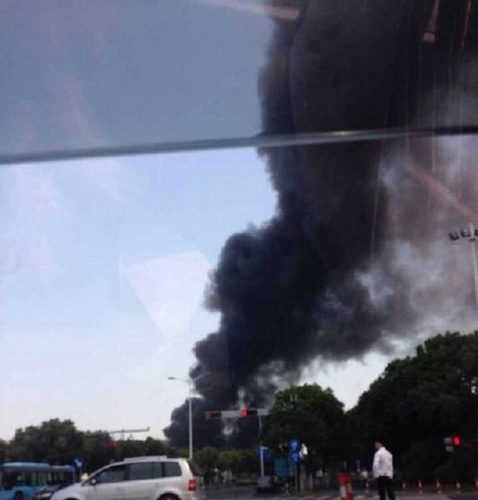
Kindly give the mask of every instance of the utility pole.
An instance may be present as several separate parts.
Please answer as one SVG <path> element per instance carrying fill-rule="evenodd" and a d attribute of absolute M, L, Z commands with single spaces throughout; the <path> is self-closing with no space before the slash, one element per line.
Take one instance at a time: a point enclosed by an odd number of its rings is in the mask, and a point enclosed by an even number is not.
<path fill-rule="evenodd" d="M 478 237 L 478 228 L 475 227 L 474 223 L 470 223 L 468 228 L 461 229 L 461 232 L 455 231 L 448 234 L 452 242 L 456 242 L 461 239 L 468 240 L 471 245 L 471 253 L 473 273 L 474 283 L 475 296 L 477 312 L 478 312 L 478 266 L 476 244 Z"/>
<path fill-rule="evenodd" d="M 194 378 L 190 377 L 185 379 L 174 377 L 168 377 L 168 380 L 173 380 L 182 382 L 188 385 L 188 425 L 189 455 L 189 459 L 193 459 L 193 428 L 192 405 L 192 400 L 194 385 L 195 382 L 209 375 L 209 373 L 206 373 Z"/>

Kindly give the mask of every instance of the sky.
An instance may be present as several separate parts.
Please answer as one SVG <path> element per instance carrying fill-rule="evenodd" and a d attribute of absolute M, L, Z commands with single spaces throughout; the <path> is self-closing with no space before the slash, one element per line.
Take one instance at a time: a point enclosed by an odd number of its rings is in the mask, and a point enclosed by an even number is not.
<path fill-rule="evenodd" d="M 161 437 L 173 409 L 187 397 L 187 385 L 166 379 L 170 376 L 185 377 L 194 361 L 191 349 L 196 341 L 217 328 L 219 317 L 203 307 L 203 294 L 224 242 L 232 233 L 263 224 L 274 215 L 276 200 L 265 166 L 253 149 L 231 150 L 9 166 L 0 168 L 0 340 L 3 356 L 0 365 L 0 438 L 11 438 L 16 428 L 38 424 L 49 418 L 71 419 L 83 430 L 151 427 L 150 435 Z M 314 365 L 304 372 L 304 380 L 332 387 L 339 398 L 350 408 L 388 361 L 383 355 L 371 354 L 361 360 L 332 366 Z"/>
<path fill-rule="evenodd" d="M 203 308 L 203 293 L 225 240 L 234 232 L 267 222 L 274 215 L 276 200 L 264 165 L 253 149 L 245 149 L 6 166 L 0 168 L 0 344 L 4 354 L 0 367 L 0 437 L 9 439 L 16 429 L 52 418 L 71 418 L 81 430 L 151 427 L 151 434 L 160 438 L 173 410 L 187 395 L 186 385 L 166 380 L 168 376 L 185 377 L 194 361 L 192 350 L 194 343 L 217 328 L 219 317 Z M 250 137 L 261 132 L 261 105 L 257 90 L 259 73 L 265 61 L 274 25 L 269 16 L 295 19 L 297 12 L 281 9 L 266 13 L 259 3 L 216 0 L 138 0 L 131 2 L 70 2 L 50 0 L 41 3 L 7 2 L 2 8 L 1 25 L 0 68 L 5 76 L 0 83 L 0 156 L 18 153 L 190 140 Z M 348 407 L 381 371 L 387 359 L 374 353 L 362 360 L 334 366 L 312 366 L 303 379 L 331 386 Z"/>
<path fill-rule="evenodd" d="M 0 166 L 0 348 L 0 438 L 10 439 L 17 428 L 38 424 L 50 418 L 72 419 L 81 430 L 110 430 L 150 427 L 152 436 L 161 437 L 171 413 L 187 397 L 187 386 L 168 377 L 186 377 L 195 360 L 191 350 L 196 342 L 217 329 L 220 315 L 204 309 L 203 298 L 210 274 L 229 235 L 268 222 L 276 211 L 276 197 L 263 161 L 252 148 Z M 140 0 L 121 2 L 47 0 L 35 3 L 19 0 L 2 4 L 0 58 L 0 162 L 16 154 L 137 145 L 167 145 L 177 141 L 253 138 L 262 132 L 262 105 L 258 91 L 276 19 L 287 22 L 296 19 L 298 12 L 285 7 L 266 11 L 263 2 L 230 0 Z M 406 152 L 390 154 L 383 182 L 389 196 L 387 214 L 389 251 L 380 255 L 368 279 L 380 286 L 380 268 L 389 266 L 407 285 L 407 296 L 420 314 L 412 332 L 396 332 L 395 355 L 404 354 L 426 336 L 453 327 L 476 325 L 468 259 L 461 245 L 451 248 L 445 233 L 468 222 L 470 211 L 476 213 L 476 141 L 432 140 L 438 167 L 432 164 L 431 175 L 422 171 L 429 160 L 417 154 L 411 164 Z M 304 368 L 302 382 L 315 382 L 331 388 L 348 409 L 390 361 L 384 353 L 372 352 L 359 359 L 328 365 L 319 360 Z"/>

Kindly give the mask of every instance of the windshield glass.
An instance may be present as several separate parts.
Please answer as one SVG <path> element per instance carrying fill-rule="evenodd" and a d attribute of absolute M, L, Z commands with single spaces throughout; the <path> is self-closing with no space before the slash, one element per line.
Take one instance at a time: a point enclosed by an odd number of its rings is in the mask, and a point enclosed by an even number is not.
<path fill-rule="evenodd" d="M 0 158 L 3 163 L 30 159 L 175 150 L 273 143 L 350 140 L 354 134 L 319 136 L 326 132 L 368 130 L 367 137 L 395 128 L 456 133 L 476 127 L 474 62 L 477 22 L 471 0 L 461 2 L 459 7 L 446 0 L 438 10 L 438 0 L 409 0 L 392 5 L 366 1 L 359 10 L 352 0 L 343 2 L 340 7 L 326 0 L 175 0 L 123 2 L 117 1 L 67 5 L 60 0 L 38 2 L 7 2 L 3 8 L 1 58 L 8 71 L 1 84 L 0 103 L 2 108 Z M 262 109 L 275 110 L 266 122 Z"/>
<path fill-rule="evenodd" d="M 478 0 L 360 0 L 176 0 L 66 4 L 60 0 L 33 3 L 20 0 L 2 5 L 0 157 L 0 335 L 3 355 L 0 365 L 0 462 L 49 467 L 59 476 L 31 470 L 2 478 L 9 485 L 4 500 L 26 500 L 35 487 L 67 478 L 60 467 L 71 466 L 81 481 L 101 470 L 99 483 L 133 483 L 147 480 L 181 481 L 188 494 L 207 492 L 209 500 L 272 498 L 344 498 L 353 495 L 392 500 L 399 489 L 411 497 L 430 494 L 455 495 L 475 491 L 478 466 L 478 140 Z"/>

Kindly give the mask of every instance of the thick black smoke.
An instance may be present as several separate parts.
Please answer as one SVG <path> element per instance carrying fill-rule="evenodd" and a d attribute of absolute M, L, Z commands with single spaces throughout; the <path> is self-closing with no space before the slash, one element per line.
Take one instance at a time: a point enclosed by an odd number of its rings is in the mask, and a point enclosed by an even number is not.
<path fill-rule="evenodd" d="M 196 383 L 206 409 L 226 409 L 241 401 L 250 405 L 265 405 L 280 384 L 297 379 L 308 363 L 319 357 L 326 360 L 344 360 L 359 356 L 373 349 L 388 350 L 390 339 L 415 322 L 417 313 L 406 293 L 399 274 L 382 273 L 382 280 L 393 280 L 394 293 L 381 298 L 379 308 L 370 288 L 361 278 L 370 268 L 372 258 L 383 250 L 389 211 L 387 196 L 377 197 L 378 166 L 386 158 L 387 146 L 380 142 L 301 147 L 288 147 L 263 150 L 278 198 L 277 215 L 263 227 L 232 235 L 225 244 L 208 293 L 208 305 L 221 312 L 220 328 L 195 345 L 197 362 L 190 375 L 211 374 Z M 436 44 L 423 44 L 423 37 L 432 12 L 434 0 L 404 0 L 389 2 L 370 0 L 297 0 L 280 3 L 299 9 L 301 13 L 296 22 L 277 21 L 266 64 L 259 77 L 264 134 L 269 135 L 433 124 L 432 114 L 425 111 L 432 89 L 440 86 L 446 72 L 455 64 L 450 55 L 455 53 L 456 19 L 448 11 L 446 19 L 442 16 L 450 2 L 442 0 Z M 178 408 L 173 414 L 173 425 L 164 431 L 173 440 L 186 430 L 177 426 L 184 416 Z M 401 307 L 399 325 L 391 325 L 390 314 L 397 316 L 397 303 Z M 217 434 L 209 432 L 210 439 L 217 439 Z"/>

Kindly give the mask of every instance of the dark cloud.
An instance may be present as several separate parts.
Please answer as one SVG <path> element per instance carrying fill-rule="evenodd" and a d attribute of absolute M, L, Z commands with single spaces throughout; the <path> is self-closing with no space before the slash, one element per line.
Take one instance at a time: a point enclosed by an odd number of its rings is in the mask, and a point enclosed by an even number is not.
<path fill-rule="evenodd" d="M 224 247 L 208 293 L 208 304 L 222 313 L 219 330 L 197 343 L 194 349 L 197 361 L 191 376 L 207 372 L 212 374 L 198 382 L 197 388 L 210 408 L 227 408 L 242 401 L 252 405 L 265 405 L 280 384 L 297 380 L 303 369 L 316 357 L 335 362 L 359 357 L 373 349 L 390 351 L 393 341 L 417 330 L 412 327 L 423 324 L 426 287 L 420 291 L 411 285 L 422 270 L 411 270 L 411 263 L 420 253 L 403 256 L 408 244 L 418 252 L 426 241 L 399 230 L 402 216 L 395 216 L 410 200 L 417 235 L 424 220 L 421 199 L 428 191 L 401 165 L 395 150 L 406 149 L 409 160 L 418 164 L 423 157 L 423 144 L 370 142 L 341 145 L 277 148 L 262 151 L 278 198 L 277 214 L 266 226 L 231 235 Z M 426 0 L 404 0 L 397 2 L 314 1 L 310 2 L 286 2 L 300 7 L 303 13 L 296 24 L 278 21 L 265 65 L 259 77 L 264 133 L 276 134 L 389 127 L 428 123 L 433 117 L 427 110 L 429 94 L 447 83 L 440 80 L 440 72 L 420 73 L 434 61 L 436 67 L 460 65 L 460 60 L 450 61 L 446 40 L 430 47 L 421 42 L 434 2 Z M 436 103 L 434 116 L 447 120 L 440 103 Z M 429 293 L 437 282 L 427 280 Z"/>

